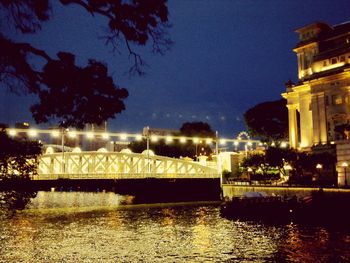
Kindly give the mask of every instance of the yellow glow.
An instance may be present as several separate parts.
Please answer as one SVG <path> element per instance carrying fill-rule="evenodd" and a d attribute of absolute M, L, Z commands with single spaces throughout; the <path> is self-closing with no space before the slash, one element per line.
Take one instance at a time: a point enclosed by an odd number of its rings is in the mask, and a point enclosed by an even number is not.
<path fill-rule="evenodd" d="M 214 141 L 210 138 L 207 138 L 206 140 L 206 144 L 210 144 Z"/>
<path fill-rule="evenodd" d="M 173 142 L 173 138 L 171 136 L 167 136 L 166 138 L 166 142 L 169 143 Z"/>
<path fill-rule="evenodd" d="M 159 136 L 153 135 L 151 137 L 151 141 L 153 142 L 157 142 L 159 138 L 157 137 Z"/>
<path fill-rule="evenodd" d="M 16 136 L 17 132 L 15 131 L 17 130 L 12 129 L 8 130 L 8 134 L 11 136 Z"/>
<path fill-rule="evenodd" d="M 197 144 L 199 141 L 199 139 L 197 138 L 193 138 L 193 142 Z"/>
<path fill-rule="evenodd" d="M 107 140 L 108 138 L 109 140 L 109 136 L 110 137 L 108 133 L 103 133 L 102 136 L 102 138 Z"/>
<path fill-rule="evenodd" d="M 184 137 L 180 137 L 179 141 L 181 142 L 179 143 L 185 143 L 186 142 L 186 138 Z"/>
<path fill-rule="evenodd" d="M 38 136 L 38 132 L 36 130 L 32 129 L 28 131 L 28 135 L 31 137 L 34 137 Z"/>
<path fill-rule="evenodd" d="M 88 132 L 87 131 L 86 136 L 88 139 L 93 139 L 94 138 L 94 134 L 92 132 Z"/>
<path fill-rule="evenodd" d="M 137 141 L 141 141 L 142 139 L 142 135 L 138 134 L 139 135 L 135 135 L 137 136 L 135 137 Z"/>
<path fill-rule="evenodd" d="M 252 142 L 248 142 L 247 144 L 248 146 L 252 146 Z"/>
<path fill-rule="evenodd" d="M 316 166 L 317 169 L 322 169 L 323 168 L 322 164 L 318 163 Z"/>
<path fill-rule="evenodd" d="M 286 148 L 287 147 L 287 143 L 286 142 L 282 142 L 280 146 L 282 147 L 280 148 Z"/>
<path fill-rule="evenodd" d="M 348 163 L 346 162 L 344 162 L 340 165 L 343 167 L 348 167 Z"/>
<path fill-rule="evenodd" d="M 234 145 L 237 146 L 239 145 L 239 142 L 238 141 L 234 141 Z"/>
<path fill-rule="evenodd" d="M 226 139 L 220 139 L 219 142 L 221 145 L 225 145 L 226 143 Z"/>
<path fill-rule="evenodd" d="M 127 138 L 127 134 L 121 134 L 120 137 L 121 140 L 126 140 Z"/>
<path fill-rule="evenodd" d="M 71 138 L 75 138 L 77 135 L 75 131 L 70 131 L 69 133 L 68 131 L 68 136 Z"/>
<path fill-rule="evenodd" d="M 51 132 L 51 136 L 55 138 L 59 137 L 59 131 L 54 130 Z"/>

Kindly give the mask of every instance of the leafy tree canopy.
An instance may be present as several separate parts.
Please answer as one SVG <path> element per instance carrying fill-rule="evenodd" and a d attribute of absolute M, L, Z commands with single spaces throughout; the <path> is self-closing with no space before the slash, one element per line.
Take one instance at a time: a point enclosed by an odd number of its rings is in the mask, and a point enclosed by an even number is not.
<path fill-rule="evenodd" d="M 27 94 L 31 93 L 38 96 L 39 102 L 31 107 L 32 114 L 37 123 L 47 122 L 51 120 L 62 124 L 81 127 L 86 123 L 101 123 L 108 118 L 112 118 L 125 109 L 124 100 L 128 95 L 127 90 L 118 86 L 108 72 L 107 66 L 103 63 L 94 59 L 89 59 L 88 64 L 84 66 L 77 65 L 75 61 L 75 55 L 68 52 L 58 52 L 56 57 L 52 57 L 44 50 L 38 48 L 29 43 L 18 42 L 5 34 L 7 28 L 20 34 L 34 34 L 41 30 L 44 23 L 49 20 L 52 14 L 51 1 L 47 0 L 0 0 L 0 82 L 14 92 Z M 115 49 L 125 46 L 133 61 L 133 65 L 129 72 L 143 73 L 142 67 L 145 63 L 139 54 L 134 51 L 134 46 L 143 46 L 150 44 L 154 52 L 161 54 L 170 47 L 171 41 L 167 35 L 168 21 L 168 11 L 165 0 L 59 0 L 63 6 L 74 5 L 81 7 L 94 17 L 103 17 L 106 22 L 107 33 L 106 42 Z"/>
<path fill-rule="evenodd" d="M 180 129 L 181 134 L 185 136 L 189 136 L 208 137 L 215 137 L 215 133 L 211 128 L 209 124 L 204 122 L 185 122 L 187 123 L 183 123 Z"/>
<path fill-rule="evenodd" d="M 41 145 L 36 141 L 30 141 L 22 139 L 13 139 L 8 136 L 5 129 L 4 125 L 0 125 L 0 179 L 3 180 L 16 178 L 19 179 L 29 179 L 29 175 L 35 175 L 37 171 L 38 159 L 41 153 Z"/>
<path fill-rule="evenodd" d="M 280 100 L 268 102 L 261 103 L 257 105 L 245 112 L 244 117 L 245 121 L 248 131 L 252 137 L 259 137 L 261 140 L 269 142 L 282 139 L 287 138 L 288 134 L 288 112 L 285 99 L 280 99 Z"/>

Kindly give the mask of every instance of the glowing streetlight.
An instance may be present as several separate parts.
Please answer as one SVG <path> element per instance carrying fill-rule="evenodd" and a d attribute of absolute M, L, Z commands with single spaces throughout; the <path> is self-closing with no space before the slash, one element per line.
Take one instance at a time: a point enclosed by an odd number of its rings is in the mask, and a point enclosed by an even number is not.
<path fill-rule="evenodd" d="M 51 136 L 54 138 L 58 138 L 60 133 L 58 132 L 60 131 L 54 130 L 51 132 Z"/>
<path fill-rule="evenodd" d="M 103 139 L 108 140 L 110 136 L 109 135 L 108 133 L 103 133 L 102 136 Z"/>
<path fill-rule="evenodd" d="M 180 137 L 180 140 L 179 138 L 180 143 L 186 143 L 186 138 L 184 137 Z"/>
<path fill-rule="evenodd" d="M 142 135 L 138 134 L 135 136 L 135 138 L 137 141 L 141 141 L 142 139 Z"/>
<path fill-rule="evenodd" d="M 68 136 L 71 138 L 76 138 L 77 134 L 75 131 L 68 131 Z"/>
<path fill-rule="evenodd" d="M 225 145 L 227 141 L 225 140 L 227 139 L 220 139 L 219 141 L 220 145 Z"/>
<path fill-rule="evenodd" d="M 94 134 L 92 132 L 88 132 L 87 131 L 86 136 L 88 139 L 93 139 L 94 138 Z"/>
<path fill-rule="evenodd" d="M 122 140 L 126 140 L 127 138 L 127 134 L 124 133 L 120 135 L 120 139 Z"/>
<path fill-rule="evenodd" d="M 8 133 L 9 135 L 14 137 L 14 135 L 15 137 L 17 133 L 16 130 L 12 129 L 8 130 Z"/>
<path fill-rule="evenodd" d="M 154 135 L 151 136 L 151 141 L 154 142 L 158 142 L 159 139 L 158 136 Z"/>
<path fill-rule="evenodd" d="M 213 140 L 211 138 L 208 138 L 205 140 L 206 144 L 210 145 L 208 144 L 212 144 Z"/>
<path fill-rule="evenodd" d="M 31 137 L 37 137 L 38 136 L 38 132 L 36 130 L 32 129 L 28 131 L 28 135 Z"/>
<path fill-rule="evenodd" d="M 199 143 L 199 139 L 195 137 L 194 139 L 193 137 L 193 141 L 196 145 L 197 144 Z"/>
<path fill-rule="evenodd" d="M 168 143 L 172 143 L 173 142 L 173 138 L 171 136 L 167 136 L 166 139 L 167 144 Z"/>

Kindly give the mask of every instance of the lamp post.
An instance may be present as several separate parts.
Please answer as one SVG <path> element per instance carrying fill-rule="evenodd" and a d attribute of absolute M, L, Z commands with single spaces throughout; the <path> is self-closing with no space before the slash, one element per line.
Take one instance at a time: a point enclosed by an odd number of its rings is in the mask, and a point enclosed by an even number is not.
<path fill-rule="evenodd" d="M 347 179 L 346 170 L 348 166 L 348 163 L 347 162 L 343 162 L 341 165 L 344 169 L 344 184 L 346 188 L 347 186 Z"/>
<path fill-rule="evenodd" d="M 321 171 L 323 167 L 323 165 L 319 163 L 316 165 L 316 168 L 318 172 L 318 176 L 321 177 Z"/>

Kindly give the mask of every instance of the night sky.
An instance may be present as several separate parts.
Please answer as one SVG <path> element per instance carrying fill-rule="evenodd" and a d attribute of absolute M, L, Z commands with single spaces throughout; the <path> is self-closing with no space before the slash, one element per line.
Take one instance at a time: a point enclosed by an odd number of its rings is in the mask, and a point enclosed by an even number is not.
<path fill-rule="evenodd" d="M 350 0 L 289 0 L 239 0 L 225 1 L 175 0 L 168 3 L 172 27 L 169 32 L 174 44 L 169 52 L 162 56 L 152 54 L 149 47 L 142 49 L 141 53 L 149 65 L 144 76 L 131 76 L 126 73 L 133 62 L 128 59 L 126 48 L 120 47 L 121 54 L 112 52 L 112 47 L 106 45 L 101 38 L 104 34 L 102 20 L 93 18 L 79 7 L 63 7 L 58 4 L 53 6 L 52 19 L 43 25 L 43 30 L 35 35 L 23 37 L 12 34 L 13 38 L 32 42 L 34 46 L 46 49 L 51 56 L 60 51 L 67 51 L 77 54 L 77 60 L 84 65 L 89 57 L 106 62 L 117 84 L 128 89 L 130 95 L 126 102 L 126 110 L 115 119 L 109 121 L 109 130 L 117 132 L 140 132 L 144 126 L 163 128 L 178 129 L 182 123 L 192 121 L 206 121 L 222 135 L 234 137 L 244 129 L 243 113 L 251 107 L 261 102 L 279 99 L 284 89 L 284 83 L 291 79 L 295 82 L 297 78 L 297 68 L 296 57 L 292 50 L 299 38 L 293 30 L 316 21 L 322 21 L 333 25 L 345 22 L 350 20 Z M 31 125 L 36 126 L 30 115 L 29 108 L 34 98 L 28 96 L 19 97 L 11 94 L 2 88 L 0 92 L 0 122 L 13 124 L 18 121 L 29 121 Z"/>

